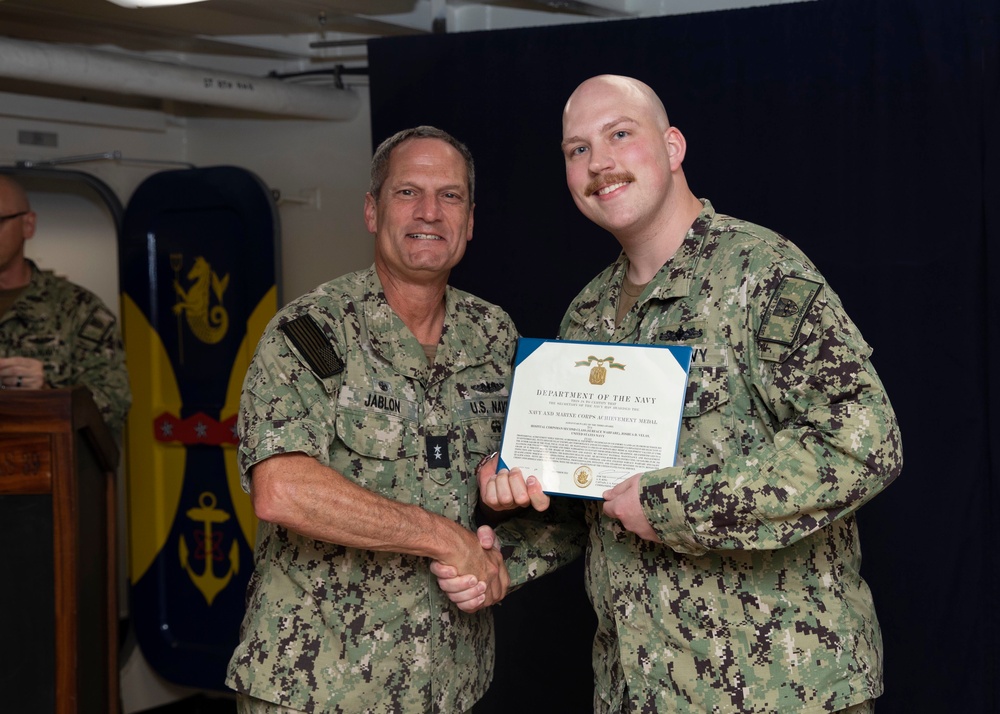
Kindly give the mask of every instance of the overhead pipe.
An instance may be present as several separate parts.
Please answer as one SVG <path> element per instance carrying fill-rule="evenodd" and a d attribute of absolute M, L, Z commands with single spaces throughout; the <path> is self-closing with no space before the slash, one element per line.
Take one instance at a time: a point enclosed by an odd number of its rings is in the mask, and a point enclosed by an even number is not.
<path fill-rule="evenodd" d="M 0 38 L 0 76 L 117 93 L 152 97 L 312 119 L 349 120 L 358 115 L 360 98 L 350 90 L 290 84 L 278 80 L 136 58 L 109 52 L 4 38 Z"/>

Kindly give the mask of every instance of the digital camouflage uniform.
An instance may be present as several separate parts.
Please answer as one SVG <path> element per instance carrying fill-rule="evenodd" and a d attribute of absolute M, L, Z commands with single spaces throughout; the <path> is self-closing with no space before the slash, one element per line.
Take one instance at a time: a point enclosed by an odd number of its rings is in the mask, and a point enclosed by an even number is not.
<path fill-rule="evenodd" d="M 30 283 L 25 291 L 0 318 L 0 357 L 27 357 L 43 362 L 45 380 L 50 387 L 61 388 L 83 385 L 87 387 L 110 430 L 120 439 L 125 418 L 132 401 L 123 346 L 115 317 L 95 294 L 47 271 L 39 270 L 33 262 L 28 260 L 31 271 Z"/>
<path fill-rule="evenodd" d="M 447 288 L 445 328 L 431 368 L 421 346 L 386 301 L 374 267 L 333 280 L 281 310 L 265 331 L 245 380 L 240 415 L 240 463 L 246 489 L 251 466 L 276 454 L 302 451 L 373 492 L 399 502 L 417 505 L 472 528 L 478 496 L 473 469 L 483 456 L 498 448 L 517 333 L 508 315 L 495 306 L 454 288 Z M 494 651 L 492 615 L 487 610 L 469 616 L 451 604 L 430 572 L 427 557 L 354 549 L 308 538 L 261 521 L 241 640 L 230 664 L 227 684 L 242 693 L 308 712 L 463 712 L 484 694 L 492 678 Z"/>
<path fill-rule="evenodd" d="M 615 712 L 833 712 L 878 696 L 882 690 L 882 642 L 870 592 L 859 573 L 861 555 L 854 511 L 893 480 L 901 468 L 901 446 L 895 415 L 868 357 L 872 352 L 817 269 L 792 243 L 767 229 L 716 213 L 708 201 L 673 258 L 664 265 L 617 328 L 614 314 L 628 260 L 623 256 L 590 283 L 573 302 L 561 323 L 561 337 L 574 340 L 692 346 L 693 356 L 676 466 L 642 474 L 639 500 L 662 545 L 643 540 L 601 514 L 599 502 L 587 503 L 589 530 L 587 585 L 599 620 L 593 659 L 596 677 L 595 706 Z"/>

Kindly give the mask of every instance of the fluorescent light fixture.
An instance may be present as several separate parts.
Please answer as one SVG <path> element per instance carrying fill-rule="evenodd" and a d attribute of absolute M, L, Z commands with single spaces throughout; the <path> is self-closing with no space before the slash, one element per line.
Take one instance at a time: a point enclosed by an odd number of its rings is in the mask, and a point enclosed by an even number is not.
<path fill-rule="evenodd" d="M 171 6 L 187 4 L 205 1 L 203 0 L 108 0 L 108 1 L 120 6 L 132 9 Z"/>

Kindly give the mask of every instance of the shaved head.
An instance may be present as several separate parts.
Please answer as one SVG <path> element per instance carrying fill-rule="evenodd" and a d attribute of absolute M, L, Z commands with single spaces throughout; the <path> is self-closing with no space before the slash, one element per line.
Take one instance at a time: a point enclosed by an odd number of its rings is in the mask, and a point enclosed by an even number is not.
<path fill-rule="evenodd" d="M 596 97 L 616 95 L 633 103 L 644 104 L 660 130 L 664 131 L 670 126 L 668 116 L 663 103 L 654 91 L 645 83 L 630 77 L 609 74 L 596 76 L 586 80 L 579 85 L 567 101 L 563 111 L 564 135 L 567 115 L 572 111 L 574 103 L 585 103 Z"/>
<path fill-rule="evenodd" d="M 681 132 L 670 124 L 664 105 L 650 86 L 637 79 L 615 75 L 597 75 L 581 83 L 567 100 L 562 117 L 562 149 L 566 170 L 567 186 L 576 205 L 586 217 L 615 235 L 628 255 L 634 268 L 644 255 L 647 270 L 636 270 L 636 274 L 651 275 L 677 248 L 702 206 L 687 186 L 682 167 L 687 144 Z"/>

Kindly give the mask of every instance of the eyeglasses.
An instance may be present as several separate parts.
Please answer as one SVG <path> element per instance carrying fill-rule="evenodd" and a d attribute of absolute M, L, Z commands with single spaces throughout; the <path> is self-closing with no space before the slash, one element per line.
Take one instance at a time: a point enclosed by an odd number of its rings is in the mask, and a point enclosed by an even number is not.
<path fill-rule="evenodd" d="M 0 215 L 0 226 L 1 226 L 8 221 L 29 214 L 27 213 L 31 212 L 27 210 L 5 215 Z"/>

